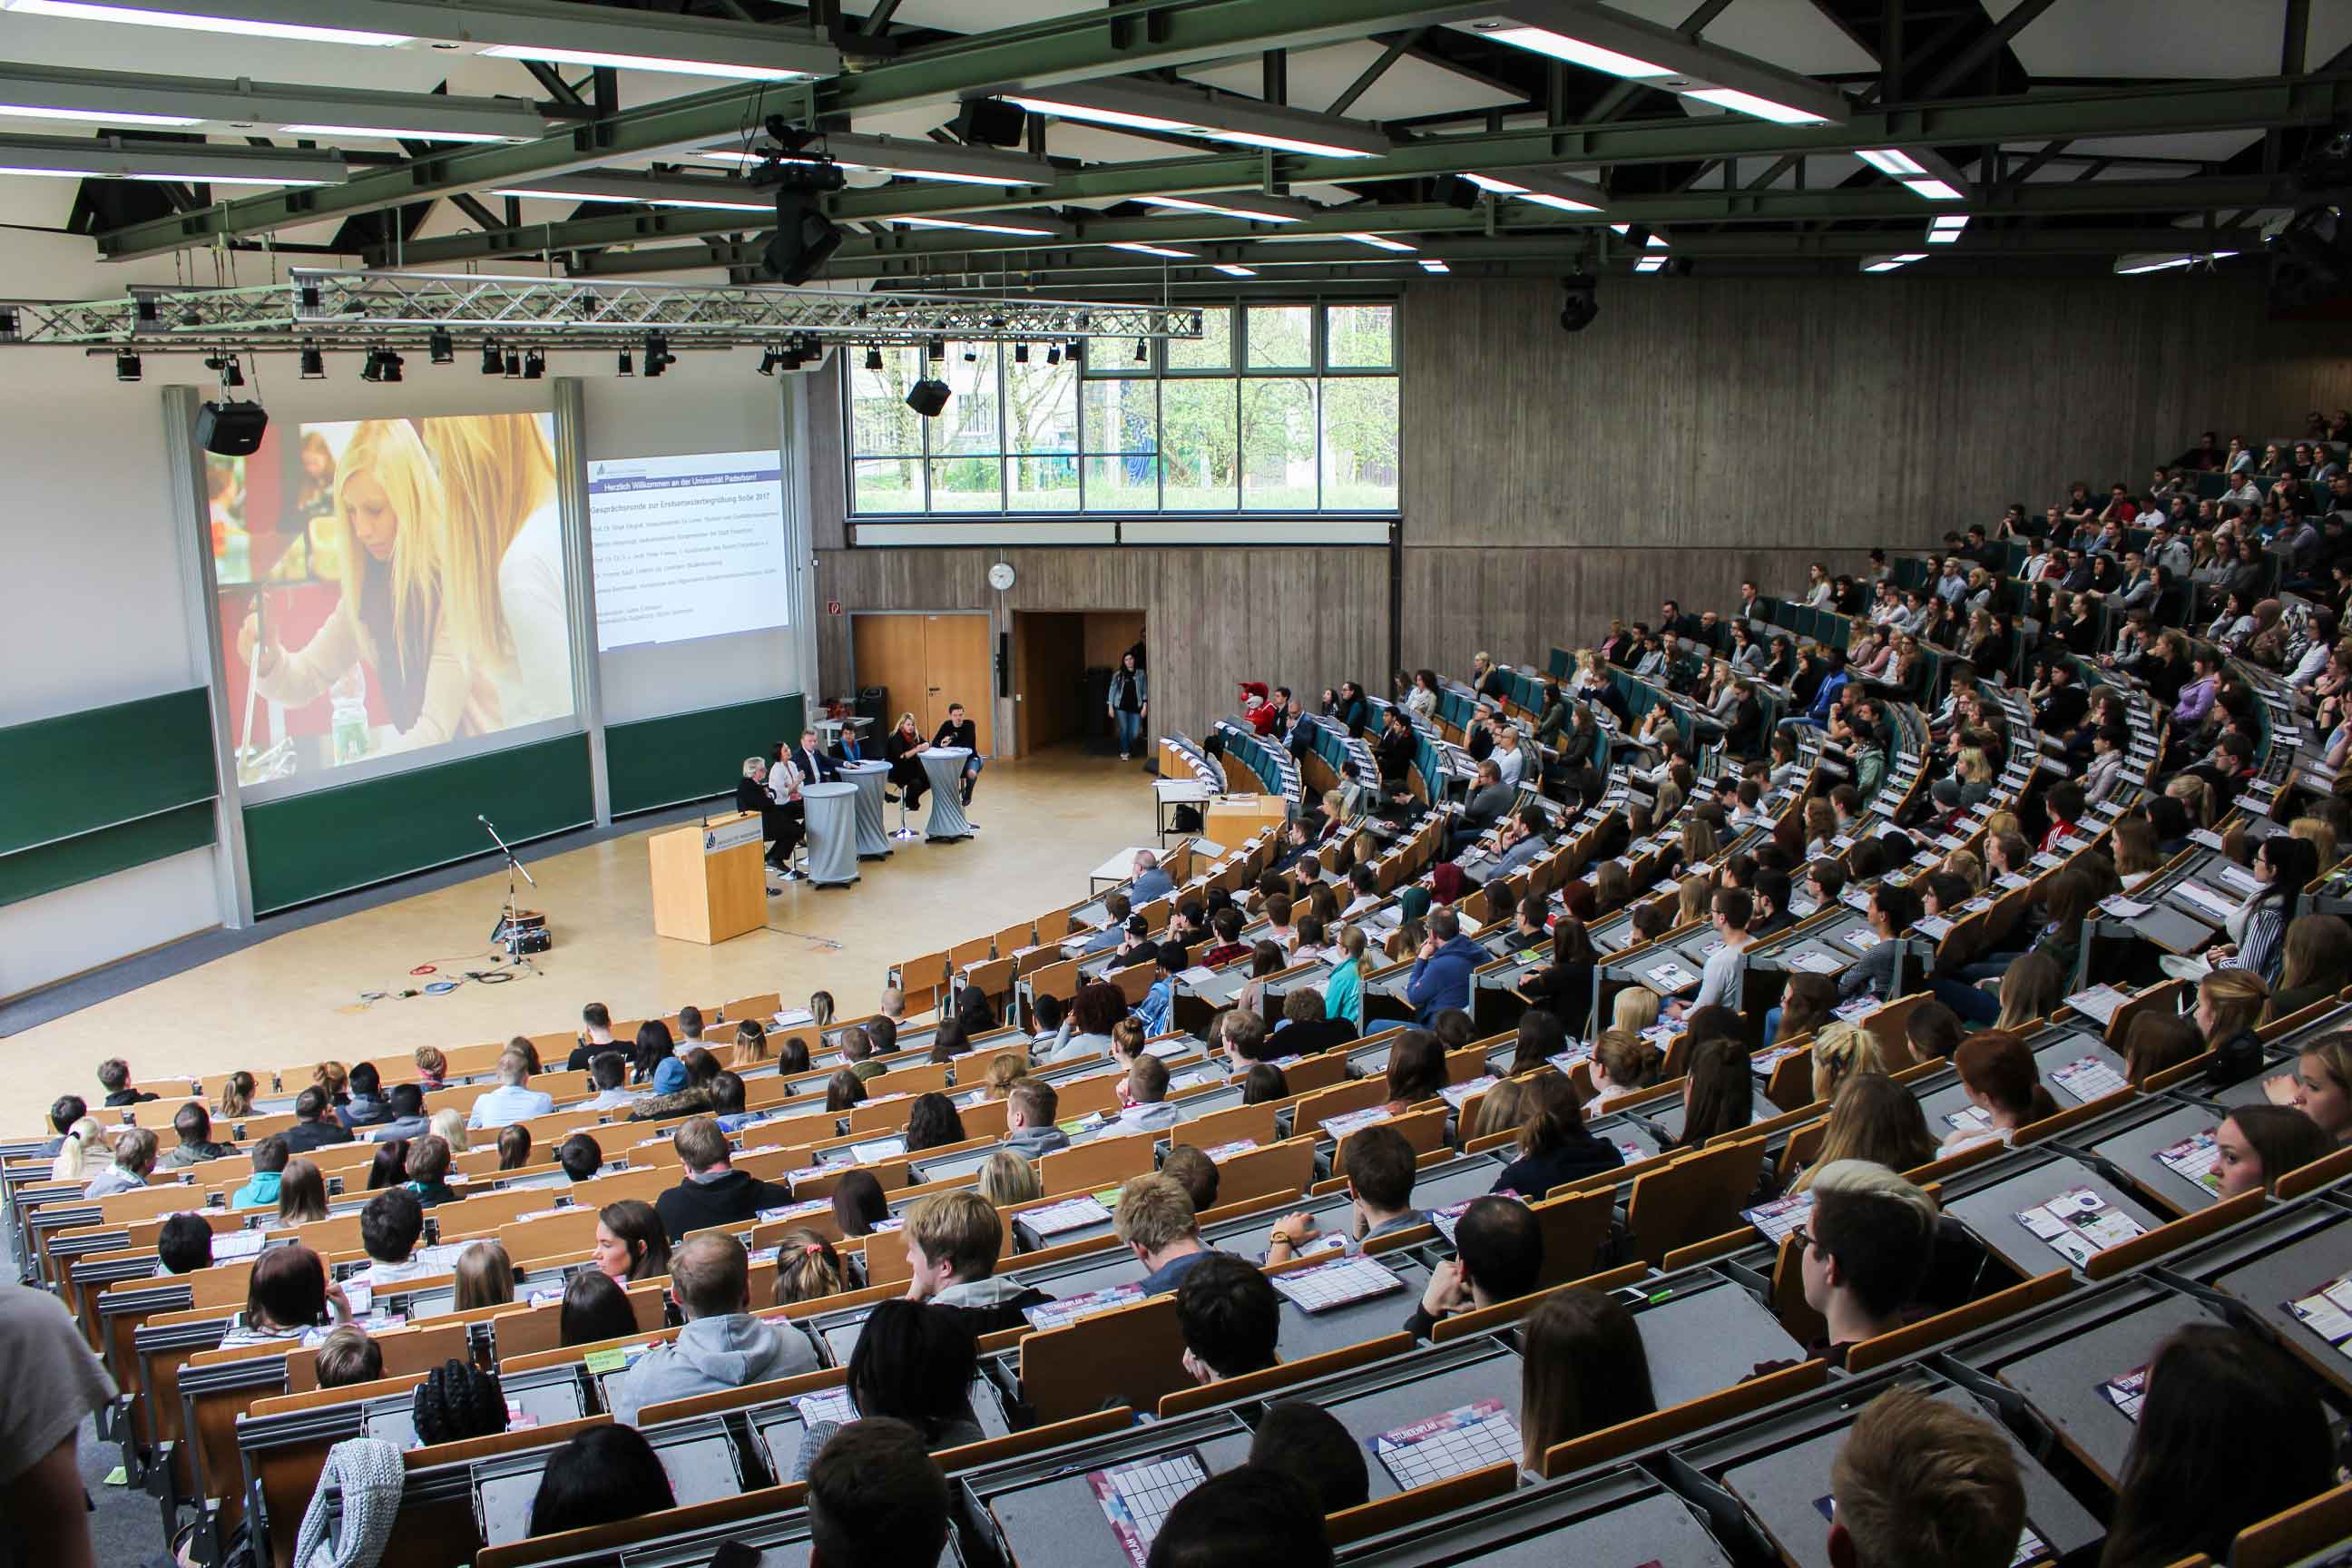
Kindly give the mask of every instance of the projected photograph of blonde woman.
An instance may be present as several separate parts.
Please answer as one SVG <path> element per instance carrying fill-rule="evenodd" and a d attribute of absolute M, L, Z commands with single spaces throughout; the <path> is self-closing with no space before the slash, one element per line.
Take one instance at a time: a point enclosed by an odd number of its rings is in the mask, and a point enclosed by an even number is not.
<path fill-rule="evenodd" d="M 423 442 L 441 482 L 443 532 L 439 546 L 446 619 L 461 658 L 489 679 L 498 700 L 498 727 L 507 728 L 569 716 L 574 709 L 562 531 L 549 415 L 512 414 L 436 418 L 424 421 Z"/>

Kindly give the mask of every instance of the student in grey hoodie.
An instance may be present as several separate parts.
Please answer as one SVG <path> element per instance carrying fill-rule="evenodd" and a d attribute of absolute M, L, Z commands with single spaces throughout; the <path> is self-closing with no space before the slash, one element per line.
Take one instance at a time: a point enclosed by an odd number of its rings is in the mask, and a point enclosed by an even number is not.
<path fill-rule="evenodd" d="M 813 1344 L 796 1327 L 751 1316 L 748 1282 L 748 1258 L 740 1242 L 730 1234 L 706 1233 L 690 1237 L 671 1255 L 671 1296 L 687 1321 L 675 1341 L 646 1352 L 614 1387 L 612 1414 L 617 1421 L 634 1425 L 644 1407 L 699 1394 L 721 1391 L 816 1370 L 817 1360 Z"/>
<path fill-rule="evenodd" d="M 887 1416 L 913 1425 L 932 1454 L 980 1441 L 983 1435 L 972 1413 L 969 1392 L 977 1369 L 976 1341 L 962 1314 L 903 1299 L 879 1302 L 862 1324 L 848 1370 L 845 1392 L 860 1416 Z M 790 1479 L 805 1480 L 812 1464 L 840 1425 L 821 1420 L 804 1433 Z"/>
<path fill-rule="evenodd" d="M 379 1142 L 420 1138 L 429 1131 L 429 1119 L 425 1112 L 423 1089 L 414 1082 L 394 1085 L 386 1093 L 385 1100 L 390 1119 L 369 1128 L 365 1135 L 369 1140 Z"/>
<path fill-rule="evenodd" d="M 1026 1310 L 1052 1302 L 1053 1297 L 1041 1289 L 993 1276 L 1004 1246 L 1003 1225 L 994 1205 L 971 1189 L 934 1194 L 918 1201 L 908 1211 L 905 1226 L 907 1254 L 911 1272 L 907 1299 L 958 1313 L 975 1338 L 1024 1325 Z"/>
<path fill-rule="evenodd" d="M 382 1094 L 380 1074 L 373 1063 L 363 1061 L 353 1065 L 348 1075 L 349 1094 L 345 1103 L 336 1108 L 336 1118 L 347 1131 L 355 1131 L 363 1127 L 378 1125 L 391 1120 L 393 1113 Z"/>
<path fill-rule="evenodd" d="M 1007 1132 L 1002 1146 L 1033 1163 L 1045 1154 L 1070 1148 L 1070 1140 L 1055 1122 L 1059 1094 L 1050 1083 L 1026 1079 L 1018 1081 L 1007 1095 Z"/>

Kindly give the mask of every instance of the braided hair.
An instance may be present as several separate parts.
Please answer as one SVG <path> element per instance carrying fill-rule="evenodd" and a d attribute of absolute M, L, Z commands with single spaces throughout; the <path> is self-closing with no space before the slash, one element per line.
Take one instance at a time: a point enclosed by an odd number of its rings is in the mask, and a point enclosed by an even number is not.
<path fill-rule="evenodd" d="M 506 1431 L 509 1413 L 498 1375 L 482 1372 L 464 1361 L 450 1359 L 428 1374 L 413 1394 L 413 1417 L 419 1441 L 429 1446 Z"/>

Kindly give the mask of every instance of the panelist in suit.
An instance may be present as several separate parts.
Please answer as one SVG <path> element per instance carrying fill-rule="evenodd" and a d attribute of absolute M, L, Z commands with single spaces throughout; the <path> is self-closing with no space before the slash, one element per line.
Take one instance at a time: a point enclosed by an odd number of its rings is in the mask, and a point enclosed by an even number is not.
<path fill-rule="evenodd" d="M 956 747 L 971 752 L 961 775 L 961 799 L 963 805 L 969 805 L 984 761 L 978 752 L 976 743 L 976 727 L 961 703 L 950 703 L 946 718 L 929 742 L 935 748 Z"/>
<path fill-rule="evenodd" d="M 820 750 L 816 730 L 810 728 L 801 731 L 798 746 L 787 753 L 787 759 L 798 773 L 803 784 L 823 782 L 839 782 L 841 775 L 837 760 Z"/>

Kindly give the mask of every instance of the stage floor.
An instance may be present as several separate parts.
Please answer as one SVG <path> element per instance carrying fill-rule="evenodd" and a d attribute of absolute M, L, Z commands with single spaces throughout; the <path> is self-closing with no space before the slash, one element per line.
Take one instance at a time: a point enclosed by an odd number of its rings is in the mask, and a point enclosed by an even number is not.
<path fill-rule="evenodd" d="M 889 965 L 1086 897 L 1088 872 L 1122 847 L 1153 843 L 1154 803 L 1148 778 L 1135 764 L 1064 749 L 989 764 L 970 811 L 981 833 L 961 844 L 901 844 L 889 860 L 862 864 L 860 883 L 831 890 L 792 882 L 768 901 L 768 929 L 711 947 L 654 936 L 645 832 L 527 862 L 540 884 L 524 900 L 547 912 L 556 945 L 512 983 L 460 984 L 449 994 L 361 1003 L 361 993 L 419 987 L 440 975 L 411 976 L 412 967 L 431 963 L 442 973 L 492 968 L 487 937 L 505 896 L 504 876 L 487 869 L 479 878 L 291 931 L 0 1041 L 15 1106 L 6 1131 L 30 1133 L 38 1108 L 68 1090 L 98 1100 L 95 1064 L 119 1054 L 141 1079 L 341 1059 L 577 1027 L 581 1005 L 601 999 L 621 1018 L 776 989 L 794 1006 L 813 989 L 830 989 L 845 1016 L 870 1012 Z"/>

